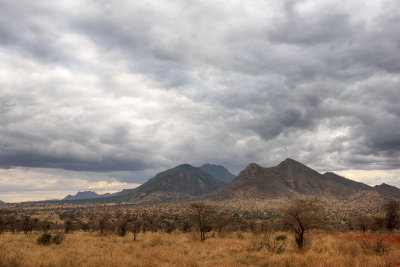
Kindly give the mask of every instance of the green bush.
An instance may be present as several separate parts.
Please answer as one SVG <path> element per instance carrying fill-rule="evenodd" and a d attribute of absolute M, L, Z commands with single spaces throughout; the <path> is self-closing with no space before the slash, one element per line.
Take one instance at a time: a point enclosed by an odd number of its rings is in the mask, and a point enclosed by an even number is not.
<path fill-rule="evenodd" d="M 287 239 L 287 236 L 285 235 L 279 235 L 275 237 L 275 240 L 279 241 L 283 241 Z"/>
<path fill-rule="evenodd" d="M 44 233 L 44 234 L 40 236 L 37 240 L 37 243 L 43 245 L 47 245 L 51 244 L 52 240 L 52 235 L 49 233 Z"/>

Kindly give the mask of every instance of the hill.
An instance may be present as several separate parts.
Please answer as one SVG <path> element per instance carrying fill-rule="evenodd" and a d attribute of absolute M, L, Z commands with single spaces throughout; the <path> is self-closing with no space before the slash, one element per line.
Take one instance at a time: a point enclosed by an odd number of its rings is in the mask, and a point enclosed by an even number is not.
<path fill-rule="evenodd" d="M 400 189 L 396 187 L 383 183 L 380 185 L 378 185 L 374 186 L 374 189 L 380 193 L 389 197 L 396 198 L 400 198 Z"/>
<path fill-rule="evenodd" d="M 365 184 L 353 181 L 330 172 L 322 174 L 292 159 L 288 158 L 275 167 L 265 168 L 253 163 L 247 166 L 233 181 L 214 196 L 215 198 L 220 199 L 248 198 L 259 199 L 302 196 L 314 196 L 340 199 L 357 197 L 357 199 L 364 194 L 367 195 L 379 193 L 386 197 L 393 197 L 393 194 L 390 195 L 387 191 L 394 192 L 388 189 L 379 191 Z"/>
<path fill-rule="evenodd" d="M 224 183 L 220 181 L 216 178 L 199 168 L 194 167 L 188 164 L 184 164 L 165 171 L 158 174 L 136 189 L 134 193 L 129 195 L 130 200 L 135 202 L 162 201 L 184 199 L 188 199 L 204 195 L 218 190 L 224 186 Z"/>
<path fill-rule="evenodd" d="M 369 186 L 363 183 L 354 181 L 338 175 L 332 172 L 327 172 L 322 175 L 333 182 L 335 182 L 344 186 L 345 187 L 349 187 L 354 189 L 365 190 L 369 190 L 373 189 Z"/>
<path fill-rule="evenodd" d="M 199 168 L 203 170 L 209 174 L 215 177 L 219 180 L 223 182 L 229 183 L 230 182 L 235 178 L 235 175 L 234 175 L 227 170 L 224 166 L 213 164 L 205 164 L 201 166 L 197 168 Z"/>
<path fill-rule="evenodd" d="M 80 191 L 75 195 L 70 195 L 66 196 L 63 200 L 75 200 L 90 199 L 102 197 L 102 196 L 92 191 Z"/>

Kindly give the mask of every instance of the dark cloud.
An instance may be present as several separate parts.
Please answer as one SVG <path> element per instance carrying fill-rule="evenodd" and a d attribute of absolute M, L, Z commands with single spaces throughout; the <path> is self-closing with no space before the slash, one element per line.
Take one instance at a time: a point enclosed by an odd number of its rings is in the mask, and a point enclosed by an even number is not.
<path fill-rule="evenodd" d="M 222 163 L 236 173 L 249 162 L 272 165 L 287 157 L 292 157 L 321 169 L 339 170 L 350 169 L 400 169 L 400 75 L 400 36 L 396 26 L 400 22 L 399 4 L 395 1 L 356 1 L 344 4 L 333 1 L 288 1 L 199 1 L 166 3 L 161 1 L 84 1 L 30 2 L 0 1 L 0 166 L 4 168 L 14 166 L 57 168 L 79 171 L 109 172 L 128 171 L 115 179 L 130 181 L 131 171 L 149 171 L 145 175 L 185 162 L 199 165 L 208 162 Z"/>
<path fill-rule="evenodd" d="M 5 154 L 0 157 L 1 167 L 8 168 L 16 166 L 48 168 L 62 168 L 77 171 L 97 171 L 101 172 L 108 171 L 106 172 L 115 171 L 140 171 L 152 167 L 150 164 L 139 159 L 128 159 L 107 157 L 105 156 L 96 161 L 90 161 L 86 159 L 80 159 L 76 157 L 68 157 L 68 155 L 57 156 L 51 153 L 44 155 L 39 154 L 41 153 L 28 151 L 29 152 L 16 152 L 13 154 Z"/>
<path fill-rule="evenodd" d="M 356 31 L 362 29 L 357 25 L 352 25 L 350 13 L 338 11 L 334 9 L 329 11 L 320 9 L 318 13 L 307 14 L 309 13 L 302 14 L 297 10 L 296 6 L 300 1 L 283 1 L 285 2 L 282 14 L 279 15 L 283 18 L 277 18 L 275 21 L 276 25 L 273 30 L 269 32 L 269 38 L 272 42 L 302 45 L 307 46 L 313 46 L 332 42 L 335 43 L 345 41 L 349 35 L 353 35 Z M 329 9 L 329 4 L 325 7 Z"/>

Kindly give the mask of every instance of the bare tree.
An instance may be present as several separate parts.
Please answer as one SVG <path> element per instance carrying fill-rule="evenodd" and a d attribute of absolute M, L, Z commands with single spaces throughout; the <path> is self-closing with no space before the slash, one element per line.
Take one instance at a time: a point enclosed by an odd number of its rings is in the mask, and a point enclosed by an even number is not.
<path fill-rule="evenodd" d="M 67 233 L 71 232 L 73 229 L 73 224 L 72 220 L 68 219 L 65 221 L 64 228 L 64 232 Z"/>
<path fill-rule="evenodd" d="M 51 223 L 46 219 L 43 221 L 42 221 L 40 225 L 41 225 L 41 227 L 42 231 L 47 232 L 49 231 L 51 227 Z"/>
<path fill-rule="evenodd" d="M 210 206 L 203 203 L 193 203 L 190 205 L 190 209 L 194 217 L 194 221 L 197 225 L 197 229 L 199 233 L 200 240 L 203 242 L 206 238 L 206 234 L 212 230 L 211 221 L 211 216 L 214 212 L 214 209 Z"/>
<path fill-rule="evenodd" d="M 10 212 L 9 210 L 1 209 L 0 210 L 0 234 L 6 231 L 8 224 L 9 224 L 8 215 Z"/>
<path fill-rule="evenodd" d="M 369 216 L 365 215 L 361 213 L 356 213 L 350 218 L 349 222 L 350 226 L 352 229 L 361 230 L 364 232 L 368 231 L 367 230 L 372 228 L 373 224 L 373 218 Z"/>
<path fill-rule="evenodd" d="M 138 217 L 134 217 L 130 219 L 131 226 L 130 228 L 134 238 L 134 242 L 135 241 L 137 240 L 137 236 L 140 232 L 142 226 L 142 222 Z"/>
<path fill-rule="evenodd" d="M 33 230 L 35 226 L 35 224 L 34 220 L 31 219 L 30 216 L 25 216 L 22 222 L 22 226 L 24 233 L 24 234 L 28 234 L 28 231 L 30 234 Z"/>
<path fill-rule="evenodd" d="M 389 232 L 393 230 L 399 225 L 400 221 L 400 205 L 399 201 L 395 200 L 390 200 L 385 203 L 384 207 L 385 211 L 385 220 L 386 228 Z"/>
<path fill-rule="evenodd" d="M 124 237 L 126 235 L 128 228 L 128 220 L 126 219 L 119 219 L 118 223 L 117 224 L 117 232 L 119 236 Z"/>
<path fill-rule="evenodd" d="M 16 216 L 14 214 L 12 217 L 11 215 L 8 219 L 10 231 L 14 234 L 15 234 L 15 232 L 18 222 L 19 222 Z"/>
<path fill-rule="evenodd" d="M 103 235 L 105 234 L 106 230 L 107 230 L 109 225 L 109 221 L 111 217 L 110 214 L 106 213 L 103 213 L 99 218 L 99 224 L 100 234 Z"/>
<path fill-rule="evenodd" d="M 322 218 L 323 212 L 322 207 L 317 199 L 300 198 L 294 200 L 289 207 L 284 210 L 284 214 L 283 221 L 287 226 L 289 226 L 294 233 L 296 242 L 299 248 L 302 248 L 304 244 L 304 235 L 306 231 L 312 228 L 316 228 L 322 224 Z"/>
<path fill-rule="evenodd" d="M 371 229 L 374 231 L 381 231 L 381 230 L 386 228 L 385 218 L 378 216 L 374 216 L 373 219 L 373 223 Z"/>

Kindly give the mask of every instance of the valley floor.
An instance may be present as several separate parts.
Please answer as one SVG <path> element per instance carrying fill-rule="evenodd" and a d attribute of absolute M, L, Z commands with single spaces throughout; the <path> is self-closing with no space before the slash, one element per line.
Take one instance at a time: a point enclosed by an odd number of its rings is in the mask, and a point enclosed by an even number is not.
<path fill-rule="evenodd" d="M 369 266 L 400 266 L 400 233 L 393 234 L 331 233 L 319 231 L 312 232 L 307 235 L 308 245 L 301 251 L 295 248 L 292 234 L 284 232 L 288 237 L 285 251 L 280 254 L 271 253 L 265 247 L 261 248 L 260 244 L 262 236 L 249 233 L 232 233 L 221 236 L 211 237 L 204 242 L 198 241 L 195 233 L 188 233 L 174 232 L 170 234 L 164 233 L 140 233 L 135 243 L 131 234 L 125 237 L 120 237 L 113 235 L 100 236 L 97 232 L 92 233 L 79 231 L 67 235 L 62 244 L 43 246 L 35 243 L 41 233 L 35 233 L 26 235 L 18 233 L 14 235 L 9 233 L 0 235 L 0 267 L 19 266 L 116 266 L 286 266 L 330 266 L 334 267 L 349 266 L 353 267 L 360 266 L 364 267 Z"/>

